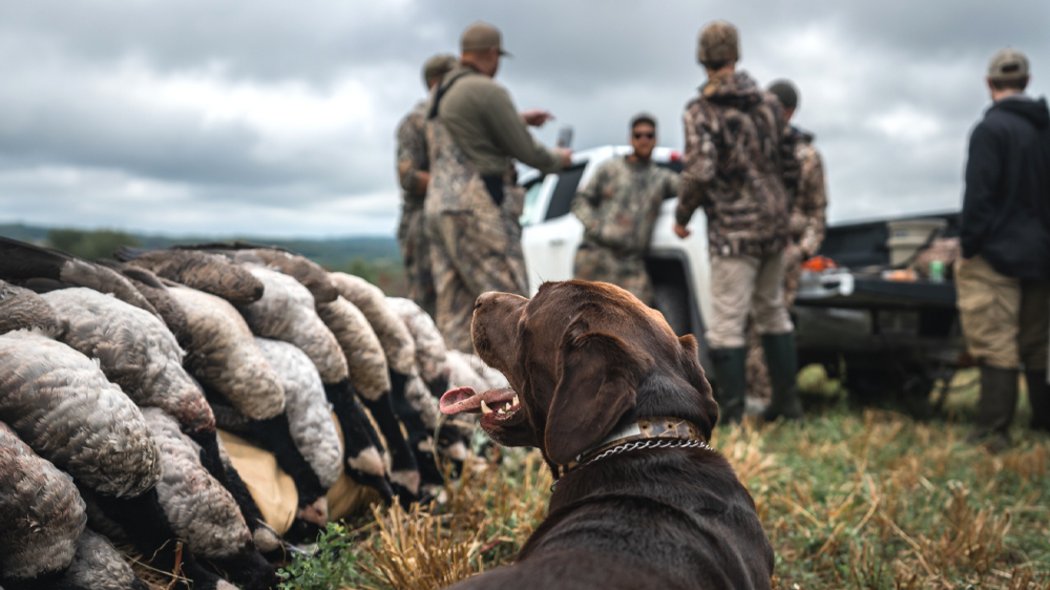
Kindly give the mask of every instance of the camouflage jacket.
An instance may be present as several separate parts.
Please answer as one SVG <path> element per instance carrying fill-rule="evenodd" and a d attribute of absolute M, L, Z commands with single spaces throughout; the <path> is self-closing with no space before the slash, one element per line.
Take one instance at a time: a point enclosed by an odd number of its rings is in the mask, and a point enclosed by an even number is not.
<path fill-rule="evenodd" d="M 426 129 L 425 129 L 428 101 L 424 100 L 418 103 L 400 122 L 397 128 L 397 170 L 402 193 L 402 204 L 404 209 L 408 211 L 418 210 L 422 208 L 426 192 L 426 188 L 419 179 L 419 173 L 429 171 L 429 159 L 427 150 Z"/>
<path fill-rule="evenodd" d="M 686 141 L 681 195 L 675 214 L 676 222 L 685 226 L 698 206 L 706 212 L 709 247 L 711 255 L 764 255 L 782 250 L 788 241 L 788 198 L 784 183 L 795 171 L 798 165 L 785 140 L 788 129 L 779 103 L 773 95 L 761 91 L 745 72 L 739 71 L 727 76 L 711 79 L 701 88 L 700 96 L 687 103 L 684 119 Z"/>
<path fill-rule="evenodd" d="M 605 163 L 597 170 L 584 189 L 578 192 L 572 204 L 572 211 L 584 225 L 584 242 L 625 254 L 640 254 L 646 251 L 651 240 L 654 224 L 664 200 L 678 194 L 679 177 L 673 172 L 649 162 L 630 162 L 627 157 L 619 157 Z"/>
<path fill-rule="evenodd" d="M 823 166 L 821 156 L 812 143 L 813 135 L 792 126 L 789 137 L 795 157 L 800 166 L 797 180 L 788 184 L 791 206 L 790 228 L 792 240 L 798 245 L 807 257 L 815 254 L 823 241 L 825 232 L 827 202 Z"/>

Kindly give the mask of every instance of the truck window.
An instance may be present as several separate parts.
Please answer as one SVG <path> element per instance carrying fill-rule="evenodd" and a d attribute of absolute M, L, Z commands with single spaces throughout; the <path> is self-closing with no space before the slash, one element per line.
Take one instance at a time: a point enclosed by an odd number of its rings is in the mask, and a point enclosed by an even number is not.
<path fill-rule="evenodd" d="M 554 189 L 545 219 L 547 220 L 560 217 L 570 212 L 572 202 L 584 170 L 586 163 L 580 163 L 562 170 L 559 174 L 557 183 Z"/>
<path fill-rule="evenodd" d="M 540 212 L 536 210 L 540 205 L 538 202 L 546 176 L 540 175 L 524 184 L 523 188 L 525 192 L 524 197 L 523 211 L 519 220 L 522 226 L 536 222 Z"/>

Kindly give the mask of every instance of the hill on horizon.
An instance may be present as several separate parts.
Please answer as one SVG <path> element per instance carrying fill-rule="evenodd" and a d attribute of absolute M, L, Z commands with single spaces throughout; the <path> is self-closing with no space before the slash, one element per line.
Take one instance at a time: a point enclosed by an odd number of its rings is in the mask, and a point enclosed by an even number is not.
<path fill-rule="evenodd" d="M 95 234 L 119 234 L 133 239 L 137 246 L 148 249 L 165 248 L 180 244 L 227 243 L 238 241 L 282 248 L 305 256 L 330 269 L 348 268 L 356 261 L 366 261 L 370 263 L 400 263 L 400 254 L 396 240 L 393 236 L 351 236 L 315 239 L 309 238 L 271 238 L 263 236 L 237 236 L 220 238 L 213 236 L 162 236 L 110 230 L 85 230 L 14 223 L 10 224 L 0 224 L 0 236 L 41 245 L 51 245 L 51 236 L 56 232 L 72 232 L 89 236 Z"/>

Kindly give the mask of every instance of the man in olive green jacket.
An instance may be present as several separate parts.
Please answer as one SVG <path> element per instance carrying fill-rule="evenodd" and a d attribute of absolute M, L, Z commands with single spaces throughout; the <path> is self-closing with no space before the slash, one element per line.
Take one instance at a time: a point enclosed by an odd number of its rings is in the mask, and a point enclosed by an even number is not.
<path fill-rule="evenodd" d="M 461 38 L 461 63 L 446 75 L 433 96 L 428 116 L 427 134 L 432 174 L 424 209 L 427 232 L 432 244 L 431 257 L 437 295 L 437 323 L 450 347 L 472 353 L 470 322 L 475 298 L 485 291 L 501 291 L 526 295 L 528 289 L 519 222 L 524 195 L 514 182 L 513 158 L 544 172 L 556 171 L 572 162 L 569 150 L 545 148 L 532 137 L 526 125 L 541 125 L 552 117 L 548 112 L 535 110 L 519 114 L 505 88 L 493 81 L 503 54 L 500 31 L 491 25 L 479 21 L 466 29 Z"/>

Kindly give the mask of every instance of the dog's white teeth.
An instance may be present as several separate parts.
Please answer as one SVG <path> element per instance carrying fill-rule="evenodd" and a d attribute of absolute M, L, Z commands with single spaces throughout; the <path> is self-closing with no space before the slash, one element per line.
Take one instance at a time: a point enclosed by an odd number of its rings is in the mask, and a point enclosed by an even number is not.
<path fill-rule="evenodd" d="M 515 394 L 511 402 L 510 407 L 518 406 L 520 402 L 517 394 Z"/>
<path fill-rule="evenodd" d="M 491 414 L 493 411 L 487 404 L 483 399 L 480 404 L 481 408 L 482 414 Z"/>
<path fill-rule="evenodd" d="M 506 411 L 504 407 L 500 407 L 497 412 L 497 414 L 501 414 L 501 415 L 506 413 Z"/>

